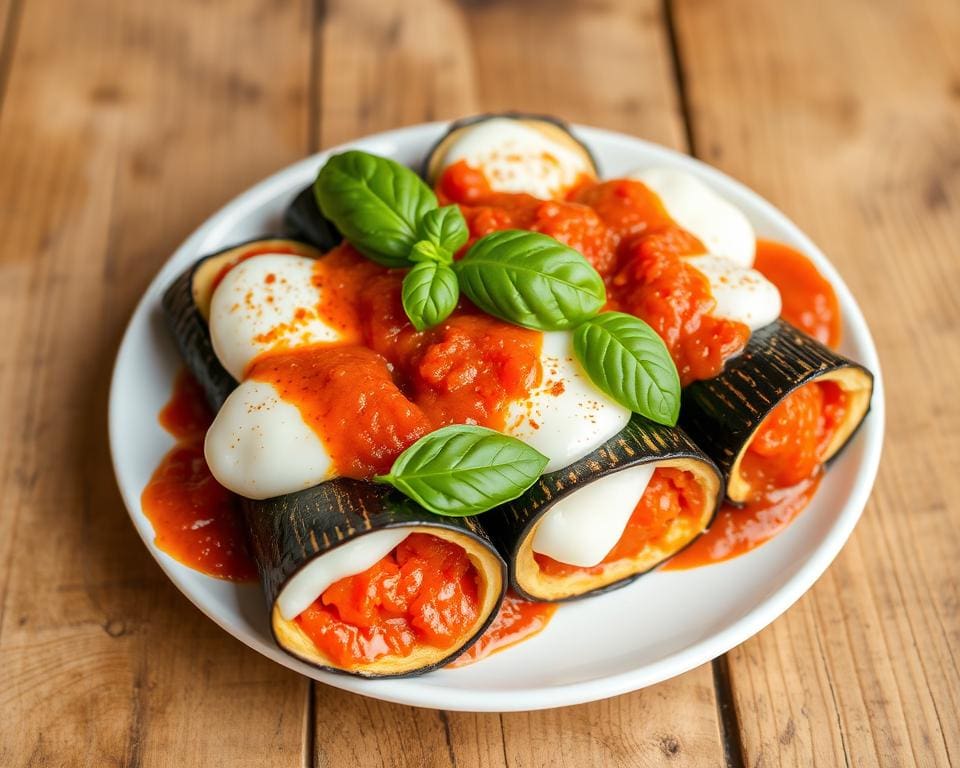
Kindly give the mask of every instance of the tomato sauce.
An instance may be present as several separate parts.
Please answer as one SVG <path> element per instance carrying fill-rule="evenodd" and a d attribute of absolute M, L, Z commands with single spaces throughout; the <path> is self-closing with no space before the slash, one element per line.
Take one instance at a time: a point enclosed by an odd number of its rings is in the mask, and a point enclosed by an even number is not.
<path fill-rule="evenodd" d="M 247 581 L 256 579 L 256 568 L 247 551 L 246 538 L 235 497 L 215 480 L 207 467 L 203 453 L 203 439 L 212 417 L 199 384 L 184 370 L 176 378 L 173 395 L 159 415 L 160 424 L 179 440 L 177 445 L 166 454 L 142 493 L 141 500 L 144 513 L 154 528 L 157 547 L 189 567 L 214 577 L 235 581 Z"/>
<path fill-rule="evenodd" d="M 786 245 L 758 239 L 755 268 L 776 285 L 780 292 L 782 301 L 782 318 L 831 348 L 837 348 L 841 340 L 841 316 L 838 300 L 833 288 L 806 256 Z"/>
<path fill-rule="evenodd" d="M 561 577 L 581 572 L 596 574 L 602 573 L 604 566 L 622 559 L 633 557 L 641 553 L 647 545 L 657 545 L 680 518 L 696 521 L 700 518 L 705 500 L 702 488 L 691 473 L 673 468 L 661 467 L 656 469 L 643 495 L 634 510 L 620 539 L 611 551 L 598 565 L 591 567 L 578 567 L 561 562 L 539 553 L 534 553 L 534 557 L 542 572 L 550 576 Z"/>
<path fill-rule="evenodd" d="M 552 618 L 557 608 L 556 604 L 527 601 L 510 592 L 505 597 L 497 616 L 480 638 L 466 651 L 447 667 L 456 668 L 467 666 L 533 637 L 544 629 Z"/>
<path fill-rule="evenodd" d="M 367 571 L 336 581 L 308 608 L 295 619 L 317 648 L 339 666 L 349 668 L 374 661 L 386 655 L 408 656 L 419 643 L 442 649 L 451 648 L 477 620 L 480 602 L 477 572 L 462 547 L 429 534 L 413 533 Z"/>
<path fill-rule="evenodd" d="M 706 252 L 703 244 L 672 221 L 655 193 L 638 181 L 624 179 L 579 185 L 565 201 L 544 201 L 525 194 L 493 193 L 483 174 L 460 162 L 448 167 L 438 182 L 437 191 L 440 202 L 459 204 L 470 229 L 471 241 L 502 229 L 523 229 L 545 233 L 581 252 L 607 282 L 608 308 L 635 314 L 650 324 L 665 341 L 684 384 L 718 375 L 727 359 L 743 350 L 750 333 L 744 324 L 710 316 L 715 303 L 706 277 L 682 258 Z"/>
<path fill-rule="evenodd" d="M 370 262 L 346 244 L 317 262 L 313 279 L 325 298 L 320 311 L 324 319 L 357 344 L 317 345 L 288 350 L 269 351 L 253 362 L 246 377 L 273 384 L 285 400 L 297 406 L 305 420 L 322 439 L 339 475 L 363 480 L 387 471 L 398 455 L 420 437 L 440 427 L 456 423 L 476 424 L 500 430 L 505 427 L 511 403 L 524 398 L 541 377 L 539 354 L 542 335 L 501 321 L 464 306 L 436 328 L 416 332 L 404 313 L 401 300 L 402 271 L 388 270 Z"/>
<path fill-rule="evenodd" d="M 665 564 L 664 570 L 685 570 L 731 559 L 755 549 L 784 530 L 797 515 L 807 506 L 814 496 L 822 475 L 817 474 L 787 488 L 775 489 L 740 507 L 725 503 L 718 512 L 709 530 Z"/>

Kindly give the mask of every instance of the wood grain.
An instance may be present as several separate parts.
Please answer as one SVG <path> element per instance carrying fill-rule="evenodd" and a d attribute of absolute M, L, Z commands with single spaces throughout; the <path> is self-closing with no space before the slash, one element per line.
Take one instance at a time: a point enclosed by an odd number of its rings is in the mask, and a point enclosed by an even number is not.
<path fill-rule="evenodd" d="M 459 6 L 438 0 L 329 1 L 319 22 L 318 143 L 323 147 L 397 125 L 510 108 L 554 113 L 570 120 L 599 123 L 681 146 L 683 134 L 659 2 L 587 2 L 463 3 Z M 372 701 L 316 685 L 316 765 L 453 766 L 646 766 L 668 759 L 678 765 L 719 765 L 724 760 L 709 664 L 671 682 L 605 702 L 550 711 L 496 715 L 430 712 Z M 617 68 L 631 71 L 629 81 L 600 75 Z"/>
<path fill-rule="evenodd" d="M 307 10 L 294 3 L 266 7 L 258 2 L 231 3 L 229 16 L 208 4 L 92 1 L 73 11 L 55 0 L 32 0 L 22 6 L 0 119 L 0 205 L 4 231 L 0 265 L 0 322 L 6 334 L 0 361 L 0 597 L 0 765 L 299 765 L 307 687 L 303 680 L 241 646 L 200 614 L 162 575 L 129 524 L 112 476 L 105 436 L 107 382 L 122 328 L 145 284 L 179 241 L 211 211 L 256 179 L 296 158 L 306 147 L 309 30 Z M 266 39 L 283 40 L 269 56 L 250 56 Z"/>
<path fill-rule="evenodd" d="M 960 569 L 960 480 L 960 404 L 954 387 L 960 372 L 960 71 L 960 7 L 956 3 L 752 2 L 704 3 L 684 0 L 675 4 L 680 53 L 688 90 L 693 134 L 704 158 L 752 185 L 795 218 L 837 264 L 865 311 L 883 360 L 889 415 L 884 459 L 874 496 L 851 542 L 811 594 L 772 627 L 730 654 L 730 672 L 747 765 L 946 765 L 960 763 Z"/>
<path fill-rule="evenodd" d="M 0 329 L 0 581 L 0 765 L 342 765 L 431 766 L 864 765 L 960 765 L 960 480 L 960 401 L 953 390 L 960 374 L 960 6 L 948 0 L 779 3 L 774 0 L 555 0 L 276 0 L 186 2 L 0 0 Z M 110 469 L 104 426 L 109 371 L 124 323 L 143 288 L 170 251 L 212 211 L 253 182 L 314 148 L 400 125 L 507 107 L 549 112 L 682 148 L 689 133 L 700 156 L 741 178 L 784 209 L 823 246 L 858 295 L 880 347 L 886 376 L 889 436 L 877 489 L 854 539 L 808 597 L 725 661 L 632 695 L 562 710 L 498 715 L 435 712 L 377 702 L 304 681 L 243 647 L 199 614 L 163 576 L 129 526 Z M 724 753 L 718 709 L 735 739 Z M 673 34 L 681 72 L 674 73 Z"/>

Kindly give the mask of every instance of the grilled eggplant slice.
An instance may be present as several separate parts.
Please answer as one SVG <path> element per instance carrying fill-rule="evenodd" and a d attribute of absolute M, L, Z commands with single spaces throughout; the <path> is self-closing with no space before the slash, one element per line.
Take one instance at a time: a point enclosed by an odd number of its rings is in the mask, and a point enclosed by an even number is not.
<path fill-rule="evenodd" d="M 763 421 L 780 402 L 796 389 L 811 382 L 834 382 L 846 394 L 846 414 L 826 451 L 824 461 L 830 461 L 847 445 L 869 410 L 873 389 L 873 375 L 864 367 L 836 353 L 784 321 L 779 320 L 753 333 L 743 353 L 729 361 L 721 374 L 713 379 L 695 382 L 683 390 L 680 424 L 691 437 L 719 466 L 726 481 L 727 496 L 733 503 L 743 503 L 751 496 L 751 488 L 740 472 L 740 465 L 746 450 Z"/>
<path fill-rule="evenodd" d="M 545 475 L 521 497 L 484 515 L 484 525 L 509 563 L 511 586 L 524 598 L 540 601 L 556 601 L 576 599 L 621 587 L 658 565 L 685 547 L 709 526 L 723 496 L 722 479 L 717 467 L 682 430 L 658 425 L 635 414 L 626 428 L 598 449 L 566 468 Z M 586 486 L 619 472 L 650 463 L 691 473 L 703 491 L 704 503 L 696 520 L 678 519 L 664 538 L 650 543 L 636 556 L 611 562 L 598 569 L 582 569 L 565 576 L 550 575 L 541 569 L 534 556 L 533 541 L 543 517 L 559 502 L 575 498 L 575 494 Z"/>
<path fill-rule="evenodd" d="M 515 112 L 478 115 L 453 122 L 445 134 L 433 147 L 424 161 L 422 175 L 432 186 L 436 184 L 447 167 L 460 160 L 483 172 L 494 192 L 521 192 L 545 199 L 560 198 L 585 179 L 599 178 L 597 163 L 587 147 L 576 137 L 565 123 L 553 117 Z"/>

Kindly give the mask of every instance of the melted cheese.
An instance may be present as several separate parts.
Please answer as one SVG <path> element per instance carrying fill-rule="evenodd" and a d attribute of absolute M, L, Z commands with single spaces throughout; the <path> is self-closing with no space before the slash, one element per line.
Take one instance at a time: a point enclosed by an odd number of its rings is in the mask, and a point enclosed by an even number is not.
<path fill-rule="evenodd" d="M 599 564 L 614 548 L 622 535 L 636 506 L 642 497 L 655 470 L 656 463 L 649 463 L 615 472 L 586 485 L 555 504 L 544 515 L 537 526 L 532 543 L 533 551 L 567 564 L 582 567 L 592 567 Z"/>
<path fill-rule="evenodd" d="M 743 323 L 754 331 L 774 321 L 779 317 L 781 309 L 781 296 L 776 286 L 755 269 L 741 267 L 728 258 L 711 254 L 686 257 L 686 262 L 705 275 L 709 281 L 711 292 L 717 304 L 710 312 L 713 316 Z"/>
<path fill-rule="evenodd" d="M 614 401 L 594 386 L 574 356 L 571 333 L 567 332 L 544 333 L 541 352 L 542 380 L 527 399 L 511 405 L 504 432 L 525 441 L 550 459 L 544 472 L 552 472 L 563 468 L 598 448 L 626 426 L 631 416 L 630 411 Z"/>
<path fill-rule="evenodd" d="M 207 433 L 204 447 L 205 457 L 212 474 L 221 485 L 246 498 L 264 499 L 306 489 L 333 477 L 331 458 L 318 436 L 304 421 L 297 407 L 281 399 L 272 384 L 250 380 L 242 383 L 231 393 L 218 413 Z"/>
<path fill-rule="evenodd" d="M 289 580 L 277 598 L 277 606 L 284 620 L 292 620 L 310 606 L 330 586 L 338 580 L 364 572 L 385 557 L 410 534 L 406 528 L 389 528 L 360 535 L 313 559 Z"/>
<path fill-rule="evenodd" d="M 542 199 L 560 198 L 576 184 L 583 174 L 593 177 L 593 171 L 584 152 L 555 140 L 532 126 L 518 120 L 505 118 L 493 118 L 465 128 L 452 142 L 444 156 L 438 171 L 463 160 L 471 167 L 482 171 L 494 192 L 526 193 Z"/>
<path fill-rule="evenodd" d="M 259 354 L 273 348 L 292 347 L 324 341 L 337 341 L 341 336 L 316 314 L 322 298 L 321 291 L 311 282 L 315 260 L 295 255 L 268 254 L 253 257 L 233 267 L 214 290 L 211 302 L 209 325 L 214 351 L 224 368 L 239 381 L 251 361 Z"/>
<path fill-rule="evenodd" d="M 628 178 L 639 180 L 656 193 L 669 216 L 680 226 L 698 238 L 709 253 L 727 257 L 741 267 L 749 267 L 753 264 L 756 244 L 754 231 L 749 221 L 742 212 L 694 176 L 686 172 L 669 168 L 650 168 L 631 173 Z"/>

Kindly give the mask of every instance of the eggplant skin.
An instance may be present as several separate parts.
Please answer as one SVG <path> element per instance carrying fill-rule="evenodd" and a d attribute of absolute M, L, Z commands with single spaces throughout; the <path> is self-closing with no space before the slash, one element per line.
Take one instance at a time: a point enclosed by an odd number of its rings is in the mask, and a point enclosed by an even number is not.
<path fill-rule="evenodd" d="M 816 380 L 834 381 L 848 394 L 848 416 L 838 433 L 843 437 L 839 445 L 831 445 L 825 463 L 833 461 L 850 442 L 869 410 L 873 387 L 873 374 L 861 365 L 835 352 L 783 320 L 778 320 L 753 333 L 744 351 L 738 356 L 728 361 L 722 373 L 713 379 L 695 382 L 683 389 L 680 425 L 717 464 L 725 478 L 730 501 L 738 504 L 744 501 L 739 492 L 739 461 L 761 423 L 779 403 L 797 388 Z"/>
<path fill-rule="evenodd" d="M 608 584 L 577 594 L 549 600 L 528 593 L 517 579 L 517 562 L 524 543 L 541 517 L 557 502 L 591 482 L 618 471 L 650 462 L 695 462 L 701 466 L 703 475 L 715 490 L 705 500 L 710 506 L 703 527 L 705 531 L 713 521 L 724 495 L 723 478 L 717 466 L 681 429 L 662 426 L 635 414 L 625 428 L 599 448 L 565 468 L 542 476 L 528 491 L 513 501 L 484 514 L 483 525 L 509 564 L 511 587 L 525 599 L 543 602 L 566 602 L 594 596 L 624 587 L 661 564 L 662 560 L 643 570 Z"/>
<path fill-rule="evenodd" d="M 343 238 L 332 222 L 324 216 L 320 210 L 315 197 L 312 183 L 297 194 L 284 213 L 284 227 L 292 238 L 309 243 L 324 253 L 329 251 L 342 242 Z"/>
<path fill-rule="evenodd" d="M 431 184 L 430 171 L 436 153 L 453 133 L 463 129 L 491 119 L 503 118 L 521 121 L 544 122 L 562 130 L 573 142 L 579 146 L 589 160 L 597 177 L 601 176 L 598 161 L 590 148 L 575 135 L 568 123 L 554 116 L 516 111 L 505 111 L 478 114 L 459 119 L 450 123 L 446 131 L 431 147 L 422 161 L 419 171 L 422 178 Z"/>
<path fill-rule="evenodd" d="M 237 384 L 236 380 L 223 367 L 213 349 L 206 322 L 198 310 L 193 297 L 193 282 L 196 271 L 203 262 L 214 254 L 197 262 L 178 276 L 162 296 L 163 315 L 180 353 L 189 371 L 202 387 L 208 403 L 215 414 Z"/>
<path fill-rule="evenodd" d="M 269 611 L 272 616 L 276 600 L 288 580 L 316 557 L 325 554 L 340 544 L 367 532 L 396 527 L 423 526 L 448 530 L 472 539 L 494 558 L 499 569 L 500 589 L 489 614 L 464 645 L 430 665 L 400 674 L 372 675 L 320 664 L 300 656 L 275 640 L 284 651 L 315 667 L 340 674 L 363 677 L 392 678 L 417 676 L 446 665 L 468 649 L 490 625 L 499 611 L 507 586 L 507 565 L 480 523 L 473 517 L 445 517 L 432 514 L 390 487 L 341 477 L 299 492 L 261 501 L 241 499 L 241 505 L 249 533 L 252 552 L 257 563 Z"/>

